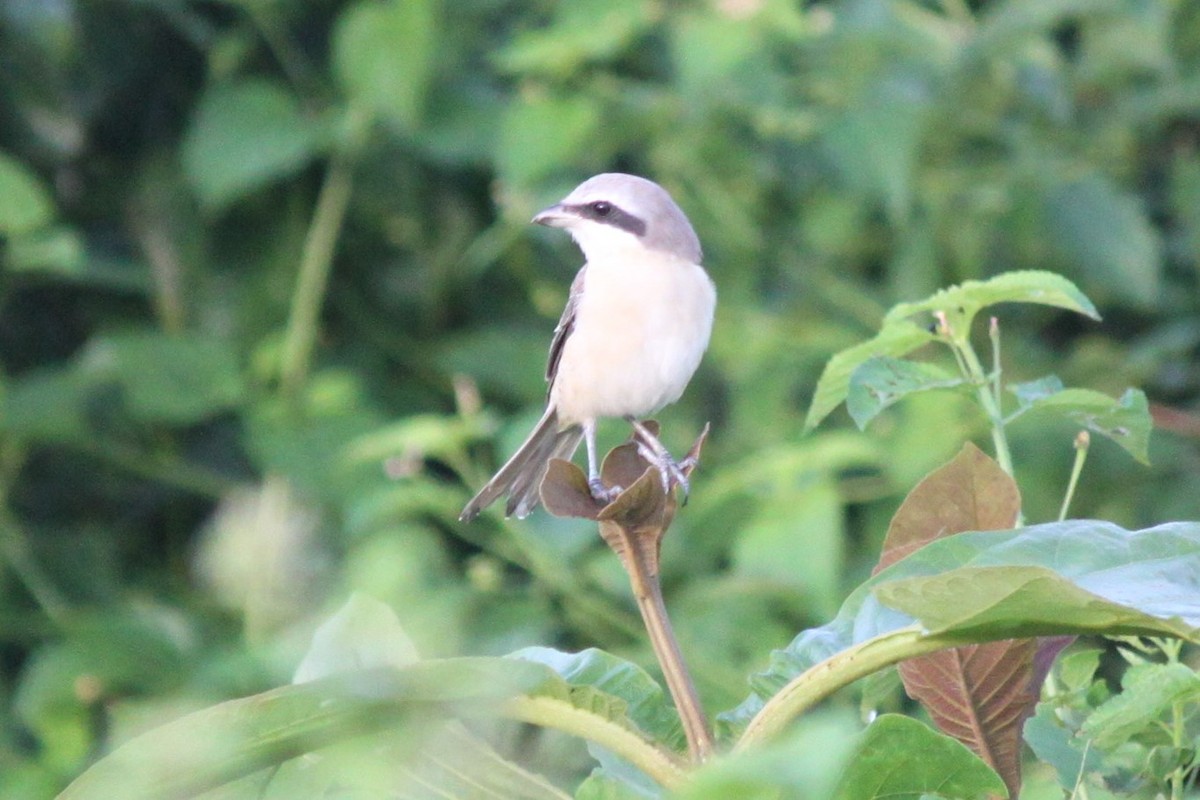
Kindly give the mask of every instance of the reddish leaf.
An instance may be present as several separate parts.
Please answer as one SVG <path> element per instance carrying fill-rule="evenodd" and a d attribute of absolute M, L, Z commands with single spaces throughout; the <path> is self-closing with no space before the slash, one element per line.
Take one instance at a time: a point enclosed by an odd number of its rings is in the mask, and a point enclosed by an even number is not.
<path fill-rule="evenodd" d="M 939 729 L 967 745 L 1000 774 L 1014 799 L 1020 790 L 1021 735 L 1024 722 L 1034 711 L 1045 666 L 1065 643 L 1058 640 L 1013 640 L 961 647 L 901 663 L 899 671 L 907 693 L 926 708 Z M 931 541 L 966 531 L 1009 529 L 1016 523 L 1020 509 L 1020 494 L 1014 481 L 988 456 L 968 442 L 954 459 L 922 480 L 904 500 L 890 524 L 877 572 Z"/>
<path fill-rule="evenodd" d="M 1002 470 L 996 462 L 971 443 L 967 443 L 955 458 L 923 479 L 906 497 L 890 523 L 880 561 L 874 571 L 878 572 L 935 539 L 971 530 L 999 530 L 1014 527 L 1020 510 L 1020 497 L 1018 488 L 1010 476 Z"/>

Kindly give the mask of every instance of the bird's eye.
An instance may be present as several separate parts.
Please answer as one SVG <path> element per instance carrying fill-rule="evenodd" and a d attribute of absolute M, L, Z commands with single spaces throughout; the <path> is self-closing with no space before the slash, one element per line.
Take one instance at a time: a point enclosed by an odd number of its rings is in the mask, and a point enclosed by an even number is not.
<path fill-rule="evenodd" d="M 607 217 L 612 212 L 613 208 L 611 203 L 604 201 L 597 201 L 591 204 L 592 211 L 599 217 Z"/>

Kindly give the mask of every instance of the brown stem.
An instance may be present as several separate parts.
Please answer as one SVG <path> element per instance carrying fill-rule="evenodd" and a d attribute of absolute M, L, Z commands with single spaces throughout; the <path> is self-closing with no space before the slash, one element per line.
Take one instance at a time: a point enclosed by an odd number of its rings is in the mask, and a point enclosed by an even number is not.
<path fill-rule="evenodd" d="M 707 760 L 713 753 L 712 737 L 695 687 L 684 661 L 667 614 L 657 570 L 653 567 L 657 561 L 657 553 L 646 553 L 648 547 L 657 550 L 657 541 L 651 542 L 641 536 L 632 535 L 627 538 L 630 548 L 625 559 L 634 595 L 655 653 L 682 722 L 692 760 L 697 763 Z"/>

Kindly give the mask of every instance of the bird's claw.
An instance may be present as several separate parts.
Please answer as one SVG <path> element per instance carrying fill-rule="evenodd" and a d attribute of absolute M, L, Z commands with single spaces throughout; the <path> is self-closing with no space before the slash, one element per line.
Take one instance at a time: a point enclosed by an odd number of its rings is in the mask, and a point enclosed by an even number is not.
<path fill-rule="evenodd" d="M 596 501 L 604 503 L 609 503 L 615 500 L 624 489 L 619 486 L 606 487 L 598 476 L 588 479 L 588 485 L 591 495 Z"/>
<path fill-rule="evenodd" d="M 682 489 L 685 505 L 690 491 L 690 482 L 685 471 L 694 466 L 695 459 L 690 456 L 677 463 L 668 453 L 658 451 L 641 442 L 637 445 L 639 455 L 659 471 L 665 493 L 670 493 L 672 481 Z"/>

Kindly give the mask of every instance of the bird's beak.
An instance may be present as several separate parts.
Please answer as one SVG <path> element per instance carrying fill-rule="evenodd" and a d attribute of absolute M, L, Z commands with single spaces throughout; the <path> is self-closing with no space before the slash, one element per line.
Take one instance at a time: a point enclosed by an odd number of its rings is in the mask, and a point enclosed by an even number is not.
<path fill-rule="evenodd" d="M 575 217 L 566 207 L 560 203 L 551 206 L 539 212 L 532 218 L 532 222 L 538 224 L 553 227 L 565 227 L 568 222 Z"/>

